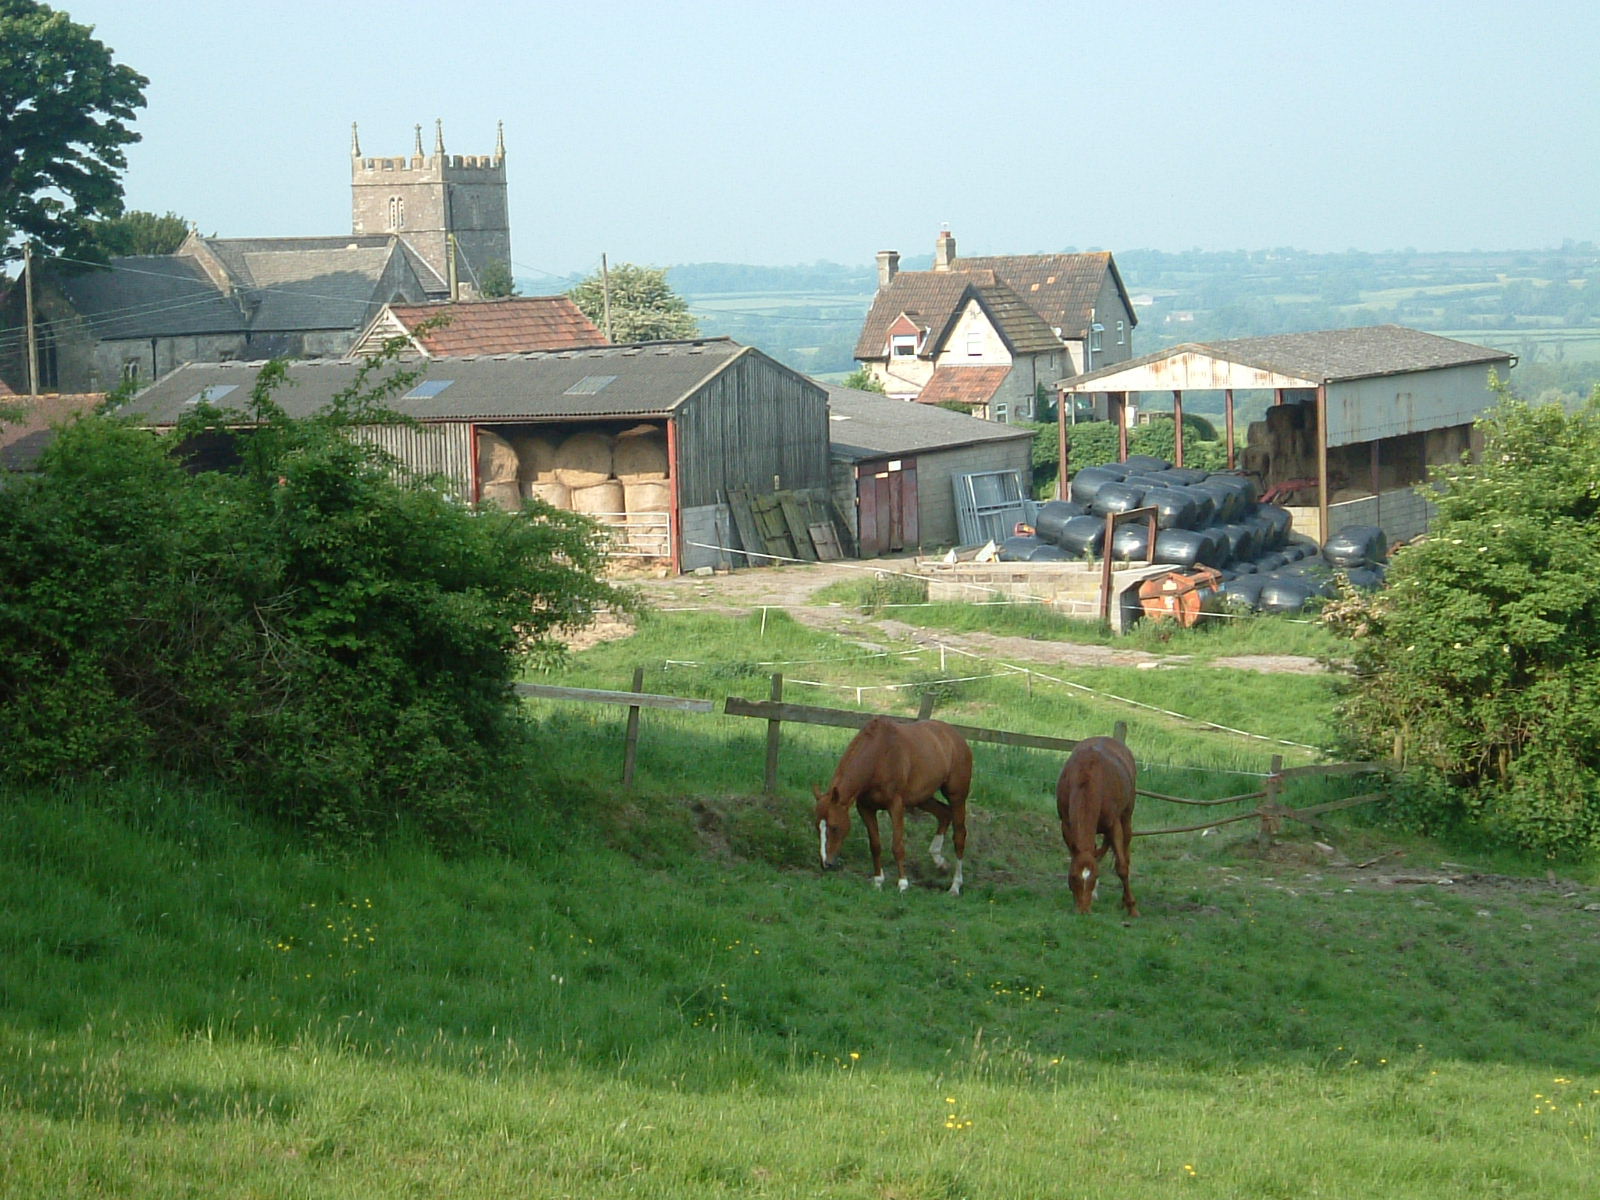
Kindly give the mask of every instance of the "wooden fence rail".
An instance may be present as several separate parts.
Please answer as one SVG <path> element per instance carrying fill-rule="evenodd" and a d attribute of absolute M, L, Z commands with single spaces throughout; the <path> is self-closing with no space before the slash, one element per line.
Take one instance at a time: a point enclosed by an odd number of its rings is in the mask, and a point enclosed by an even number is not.
<path fill-rule="evenodd" d="M 1137 794 L 1170 803 L 1208 807 L 1260 800 L 1254 810 L 1187 826 L 1134 831 L 1136 837 L 1193 832 L 1251 819 L 1260 820 L 1260 840 L 1267 845 L 1286 819 L 1321 828 L 1317 816 L 1383 799 L 1383 792 L 1373 792 L 1296 809 L 1279 800 L 1285 784 L 1300 779 L 1384 773 L 1390 769 L 1386 764 L 1372 762 L 1321 764 L 1284 768 L 1282 755 L 1274 755 L 1262 790 L 1210 800 L 1185 798 L 1139 789 Z M 916 718 L 783 702 L 783 675 L 771 675 L 770 700 L 763 701 L 727 696 L 723 702 L 723 714 L 767 720 L 764 786 L 768 795 L 776 794 L 781 745 L 781 727 L 784 722 L 857 729 L 879 716 L 898 721 L 926 720 L 932 711 L 933 695 L 925 693 Z M 518 694 L 541 699 L 627 705 L 629 712 L 626 727 L 623 784 L 626 789 L 633 785 L 640 729 L 640 710 L 646 707 L 698 713 L 713 713 L 716 706 L 708 700 L 642 692 L 644 668 L 635 668 L 631 692 L 531 684 L 516 684 Z M 949 723 L 970 742 L 979 742 L 1069 753 L 1080 740 Z M 1126 740 L 1126 724 L 1118 721 L 1113 736 Z"/>

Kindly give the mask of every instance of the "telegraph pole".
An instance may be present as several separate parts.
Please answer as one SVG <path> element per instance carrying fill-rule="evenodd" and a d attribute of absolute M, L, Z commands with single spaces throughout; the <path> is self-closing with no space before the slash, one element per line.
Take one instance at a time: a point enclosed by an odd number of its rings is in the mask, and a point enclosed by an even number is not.
<path fill-rule="evenodd" d="M 25 287 L 26 338 L 27 348 L 29 388 L 30 396 L 38 396 L 38 374 L 37 351 L 34 306 L 33 277 L 31 261 L 31 245 L 25 241 L 23 248 Z"/>
<path fill-rule="evenodd" d="M 602 259 L 603 322 L 606 339 L 608 343 L 613 341 L 610 302 L 609 277 L 607 257 L 603 252 Z"/>

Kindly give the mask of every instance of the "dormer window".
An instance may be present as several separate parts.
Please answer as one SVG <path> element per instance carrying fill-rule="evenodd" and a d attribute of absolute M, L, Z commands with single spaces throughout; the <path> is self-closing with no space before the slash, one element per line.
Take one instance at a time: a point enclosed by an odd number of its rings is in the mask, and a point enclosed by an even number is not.
<path fill-rule="evenodd" d="M 915 356 L 917 349 L 917 338 L 915 334 L 893 334 L 890 339 L 891 345 L 891 356 L 898 357 Z"/>

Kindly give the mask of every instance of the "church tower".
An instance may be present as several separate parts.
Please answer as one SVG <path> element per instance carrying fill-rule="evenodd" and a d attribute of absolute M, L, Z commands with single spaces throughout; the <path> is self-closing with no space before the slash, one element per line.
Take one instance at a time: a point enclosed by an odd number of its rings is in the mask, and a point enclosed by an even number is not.
<path fill-rule="evenodd" d="M 498 127 L 494 155 L 474 156 L 446 154 L 441 121 L 437 121 L 434 153 L 424 156 L 420 124 L 416 128 L 414 151 L 410 158 L 363 157 L 356 128 L 352 125 L 352 230 L 355 235 L 397 234 L 447 282 L 451 279 L 450 240 L 454 234 L 457 273 L 463 295 L 477 290 L 474 284 L 492 261 L 510 267 L 510 240 L 503 126 Z"/>

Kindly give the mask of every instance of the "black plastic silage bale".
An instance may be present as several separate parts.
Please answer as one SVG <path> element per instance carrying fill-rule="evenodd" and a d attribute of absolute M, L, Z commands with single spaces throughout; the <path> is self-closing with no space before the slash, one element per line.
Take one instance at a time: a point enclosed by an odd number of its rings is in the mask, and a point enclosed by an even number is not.
<path fill-rule="evenodd" d="M 1186 494 L 1186 489 L 1168 488 L 1149 493 L 1148 503 L 1157 508 L 1158 526 L 1162 529 L 1193 529 L 1197 526 L 1198 507 L 1194 499 Z"/>
<path fill-rule="evenodd" d="M 1146 520 L 1132 519 L 1118 524 L 1112 539 L 1112 558 L 1124 561 L 1147 561 L 1149 556 L 1149 532 Z"/>
<path fill-rule="evenodd" d="M 1045 543 L 1032 550 L 1027 557 L 1026 561 L 1033 563 L 1040 562 L 1059 562 L 1068 560 L 1067 552 L 1056 545 Z"/>
<path fill-rule="evenodd" d="M 1158 531 L 1155 550 L 1155 562 L 1189 568 L 1204 562 L 1203 555 L 1207 549 L 1213 547 L 1213 543 L 1199 532 L 1186 529 L 1171 528 Z"/>
<path fill-rule="evenodd" d="M 1295 577 L 1267 576 L 1264 580 L 1258 596 L 1259 611 L 1270 613 L 1293 613 L 1301 611 L 1315 593 L 1315 588 L 1311 580 Z"/>
<path fill-rule="evenodd" d="M 1069 518 L 1063 523 L 1056 543 L 1072 557 L 1080 558 L 1087 554 L 1098 556 L 1105 539 L 1105 518 L 1090 515 Z"/>
<path fill-rule="evenodd" d="M 1380 527 L 1369 525 L 1346 526 L 1337 532 L 1322 546 L 1322 555 L 1327 562 L 1338 567 L 1357 567 L 1383 562 L 1387 557 L 1385 535 Z"/>
<path fill-rule="evenodd" d="M 1140 485 L 1125 482 L 1106 483 L 1097 490 L 1090 512 L 1102 516 L 1117 513 L 1127 512 L 1139 507 L 1146 502 L 1146 489 Z"/>
<path fill-rule="evenodd" d="M 1228 486 L 1214 483 L 1210 478 L 1189 486 L 1189 491 L 1206 496 L 1212 500 L 1215 521 L 1229 523 L 1242 519 L 1245 515 L 1245 502 L 1240 492 Z"/>
<path fill-rule="evenodd" d="M 1126 469 L 1119 464 L 1108 464 L 1104 465 L 1082 468 L 1072 476 L 1069 491 L 1070 500 L 1086 506 L 1091 505 L 1100 487 L 1107 483 L 1117 482 L 1123 479 L 1127 473 Z"/>
<path fill-rule="evenodd" d="M 1255 529 L 1242 523 L 1231 523 L 1218 527 L 1226 538 L 1229 546 L 1230 557 L 1236 562 L 1251 560 L 1255 557 L 1257 549 L 1257 535 Z"/>
<path fill-rule="evenodd" d="M 1004 540 L 998 548 L 998 556 L 1001 561 L 1028 561 L 1031 555 L 1039 548 L 1047 544 L 1037 537 L 1030 535 L 1017 535 Z"/>
<path fill-rule="evenodd" d="M 1274 504 L 1257 504 L 1253 518 L 1264 521 L 1269 532 L 1266 544 L 1273 549 L 1279 549 L 1285 545 L 1292 527 L 1292 516 L 1285 507 Z"/>
<path fill-rule="evenodd" d="M 1260 594 L 1263 588 L 1269 581 L 1267 577 L 1257 574 L 1241 574 L 1226 582 L 1220 590 L 1224 605 L 1229 608 L 1255 611 L 1258 606 Z"/>
<path fill-rule="evenodd" d="M 1172 464 L 1167 460 L 1153 456 L 1138 454 L 1131 454 L 1121 464 L 1130 472 L 1135 471 L 1149 473 L 1161 472 L 1170 468 Z"/>
<path fill-rule="evenodd" d="M 1073 501 L 1052 500 L 1042 504 L 1035 518 L 1034 527 L 1037 535 L 1043 540 L 1056 545 L 1060 527 L 1071 517 L 1084 515 L 1087 510 L 1083 505 Z"/>
<path fill-rule="evenodd" d="M 1383 586 L 1385 579 L 1385 573 L 1383 567 L 1374 565 L 1347 568 L 1338 572 L 1355 588 L 1365 591 L 1377 590 Z"/>
<path fill-rule="evenodd" d="M 1197 508 L 1192 528 L 1203 528 L 1217 522 L 1216 498 L 1213 494 L 1194 485 L 1177 485 L 1172 490 L 1191 499 Z"/>
<path fill-rule="evenodd" d="M 1177 486 L 1186 486 L 1196 484 L 1208 478 L 1208 472 L 1197 468 L 1172 466 L 1161 472 L 1159 476 Z"/>

